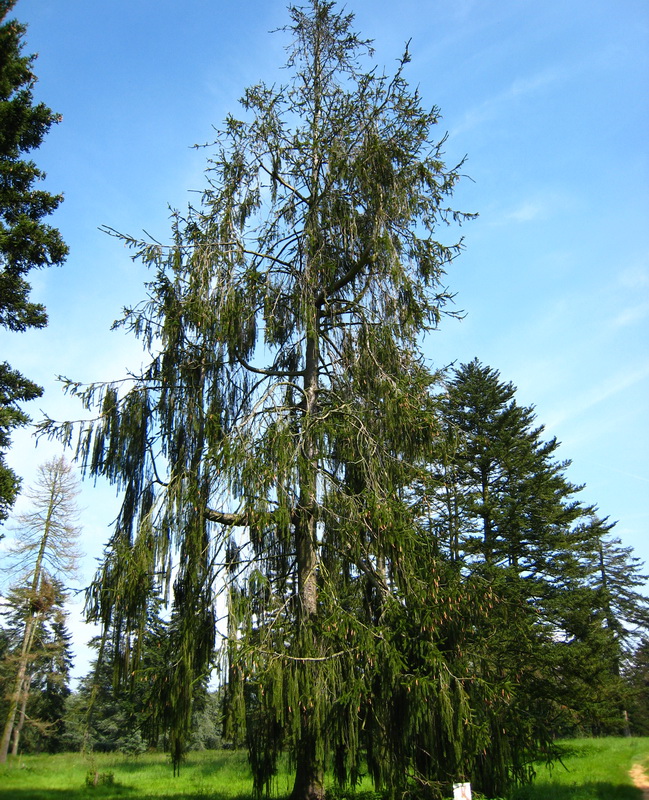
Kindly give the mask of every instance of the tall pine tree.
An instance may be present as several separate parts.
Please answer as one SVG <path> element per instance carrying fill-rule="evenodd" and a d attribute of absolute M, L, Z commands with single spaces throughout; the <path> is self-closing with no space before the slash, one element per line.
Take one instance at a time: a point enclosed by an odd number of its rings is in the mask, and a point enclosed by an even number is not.
<path fill-rule="evenodd" d="M 16 541 L 10 553 L 15 559 L 14 567 L 21 574 L 22 580 L 18 588 L 24 595 L 24 621 L 20 637 L 21 643 L 9 694 L 10 699 L 0 744 L 0 764 L 6 761 L 12 736 L 16 742 L 20 736 L 21 722 L 31 688 L 30 666 L 42 623 L 58 604 L 57 580 L 74 575 L 81 554 L 75 544 L 81 530 L 77 526 L 78 509 L 76 505 L 78 483 L 70 465 L 61 457 L 49 461 L 39 467 L 38 478 L 28 494 L 32 504 L 29 510 L 19 516 L 15 533 Z"/>
<path fill-rule="evenodd" d="M 548 751 L 556 734 L 582 731 L 621 732 L 623 720 L 623 693 L 619 675 L 624 641 L 631 635 L 630 626 L 646 624 L 646 601 L 633 589 L 643 583 L 636 562 L 627 550 L 605 537 L 612 526 L 596 519 L 594 509 L 577 501 L 579 489 L 565 477 L 569 462 L 557 460 L 557 439 L 544 440 L 533 409 L 518 405 L 513 384 L 502 381 L 498 372 L 476 360 L 455 369 L 438 399 L 443 428 L 438 455 L 432 465 L 430 485 L 419 486 L 419 514 L 440 548 L 461 575 L 483 581 L 496 597 L 494 619 L 500 621 L 486 639 L 489 650 L 482 662 L 485 680 L 510 682 L 509 702 L 487 748 L 488 761 L 503 747 L 510 749 L 510 764 L 525 762 L 525 749 L 536 740 L 539 748 Z M 484 791 L 492 791 L 493 766 L 486 766 L 480 780 Z"/>
<path fill-rule="evenodd" d="M 175 219 L 170 247 L 125 239 L 155 271 L 146 304 L 128 311 L 121 324 L 141 337 L 151 353 L 151 363 L 126 392 L 121 383 L 69 388 L 102 416 L 80 434 L 80 450 L 90 473 L 107 477 L 124 489 L 124 504 L 91 598 L 91 615 L 116 629 L 135 630 L 143 624 L 146 588 L 155 574 L 173 582 L 175 666 L 169 680 L 175 718 L 174 758 L 180 758 L 191 707 L 191 684 L 208 668 L 215 637 L 214 598 L 219 572 L 230 582 L 230 674 L 245 679 L 241 696 L 231 695 L 243 716 L 258 793 L 271 781 L 279 749 L 288 748 L 295 765 L 294 800 L 323 797 L 323 770 L 332 753 L 349 753 L 337 766 L 341 782 L 357 776 L 362 754 L 358 746 L 368 688 L 364 670 L 387 648 L 383 663 L 396 684 L 400 657 L 381 630 L 371 631 L 357 615 L 361 583 L 372 588 L 377 621 L 389 619 L 384 603 L 395 610 L 412 574 L 411 544 L 417 537 L 404 497 L 396 490 L 427 421 L 429 379 L 418 358 L 420 334 L 438 323 L 448 297 L 442 282 L 445 269 L 461 248 L 440 241 L 438 226 L 464 218 L 446 206 L 460 173 L 442 162 L 443 139 L 434 136 L 439 110 L 425 108 L 405 80 L 407 51 L 393 76 L 360 66 L 370 47 L 353 32 L 351 15 L 338 13 L 331 2 L 312 0 L 306 8 L 290 8 L 288 84 L 279 88 L 260 84 L 245 91 L 242 118 L 229 117 L 215 144 L 202 205 Z M 444 697 L 444 725 L 452 726 L 454 687 L 440 671 L 435 689 Z M 401 767 L 393 757 L 377 780 L 388 783 Z M 401 575 L 401 595 L 391 590 Z"/>

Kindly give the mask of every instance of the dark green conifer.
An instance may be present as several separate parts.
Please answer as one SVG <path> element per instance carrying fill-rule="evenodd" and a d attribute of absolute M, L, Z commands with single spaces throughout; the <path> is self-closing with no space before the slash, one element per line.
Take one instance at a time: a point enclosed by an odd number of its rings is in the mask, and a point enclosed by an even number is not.
<path fill-rule="evenodd" d="M 6 618 L 5 632 L 9 646 L 4 658 L 5 685 L 9 688 L 13 683 L 21 661 L 25 628 L 32 625 L 30 653 L 11 742 L 11 752 L 57 752 L 64 748 L 63 727 L 66 699 L 70 693 L 70 672 L 72 665 L 71 638 L 66 625 L 67 613 L 64 608 L 66 596 L 60 580 L 45 581 L 36 599 L 29 589 L 13 589 L 7 596 L 3 613 Z M 38 614 L 34 615 L 34 604 L 38 604 Z"/>
<path fill-rule="evenodd" d="M 482 664 L 483 677 L 495 686 L 501 682 L 509 699 L 493 732 L 479 780 L 482 791 L 495 792 L 495 765 L 529 763 L 529 747 L 549 752 L 555 734 L 622 732 L 624 716 L 624 691 L 619 676 L 625 641 L 632 637 L 632 631 L 646 625 L 646 600 L 636 590 L 645 580 L 629 550 L 606 536 L 612 526 L 595 518 L 594 509 L 576 500 L 580 488 L 567 480 L 565 472 L 569 462 L 557 460 L 558 441 L 542 439 L 543 427 L 536 426 L 534 408 L 520 406 L 515 399 L 516 387 L 501 380 L 498 372 L 475 360 L 454 370 L 438 403 L 444 432 L 429 487 L 419 487 L 421 519 L 460 574 L 484 581 L 496 598 L 494 612 L 483 633 L 489 651 L 480 662 L 480 642 L 476 642 L 476 663 Z M 490 725 L 498 715 L 484 721 Z"/>
<path fill-rule="evenodd" d="M 52 195 L 37 186 L 46 175 L 26 156 L 39 147 L 50 127 L 61 118 L 42 103 L 34 104 L 33 91 L 36 80 L 33 70 L 35 56 L 23 55 L 26 26 L 7 18 L 17 0 L 0 0 L 0 325 L 11 331 L 23 331 L 30 327 L 41 328 L 47 323 L 47 317 L 43 305 L 29 300 L 30 286 L 26 278 L 31 269 L 62 264 L 68 252 L 58 231 L 42 220 L 56 210 L 62 200 L 62 195 Z M 0 522 L 6 517 L 20 488 L 20 478 L 5 464 L 5 454 L 10 445 L 11 432 L 29 421 L 20 404 L 40 396 L 42 389 L 4 361 L 0 366 Z"/>

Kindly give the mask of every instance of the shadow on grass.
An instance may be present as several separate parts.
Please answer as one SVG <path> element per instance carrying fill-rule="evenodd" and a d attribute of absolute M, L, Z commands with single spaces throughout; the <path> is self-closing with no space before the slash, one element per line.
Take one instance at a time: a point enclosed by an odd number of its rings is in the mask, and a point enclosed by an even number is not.
<path fill-rule="evenodd" d="M 534 785 L 522 788 L 513 794 L 511 800 L 639 800 L 643 797 L 642 791 L 632 786 L 616 784 L 605 782 L 589 782 L 570 785 Z"/>
<path fill-rule="evenodd" d="M 188 770 L 194 775 L 209 777 L 222 772 L 236 770 L 249 774 L 252 782 L 248 758 L 244 752 L 228 752 L 210 751 L 210 754 L 217 753 L 209 758 L 195 759 L 189 758 L 180 765 L 180 776 Z M 153 766 L 150 761 L 126 758 L 122 760 L 116 760 L 112 763 L 107 761 L 101 768 L 118 770 L 120 772 L 130 774 L 137 774 L 141 772 L 149 772 L 153 767 L 159 770 L 167 770 L 170 781 L 174 779 L 173 770 L 170 758 Z"/>

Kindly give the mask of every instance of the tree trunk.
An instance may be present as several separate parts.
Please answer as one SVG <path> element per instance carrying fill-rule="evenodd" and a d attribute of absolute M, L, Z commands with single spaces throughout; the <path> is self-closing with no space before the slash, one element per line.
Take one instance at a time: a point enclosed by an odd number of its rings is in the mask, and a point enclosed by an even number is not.
<path fill-rule="evenodd" d="M 24 680 L 21 694 L 22 696 L 19 715 L 17 724 L 15 724 L 13 732 L 12 750 L 11 753 L 14 757 L 18 755 L 18 751 L 21 734 L 26 717 L 26 708 L 29 696 L 29 690 L 31 685 L 32 675 L 27 675 Z"/>
<path fill-rule="evenodd" d="M 293 789 L 289 800 L 323 800 L 325 795 L 324 786 L 324 771 L 322 763 L 317 755 L 317 738 L 320 734 L 314 728 L 312 715 L 305 711 L 302 722 L 302 734 L 296 754 L 297 758 L 296 771 Z"/>
<path fill-rule="evenodd" d="M 7 760 L 11 738 L 13 730 L 21 694 L 22 683 L 25 673 L 25 668 L 21 665 L 14 689 L 10 699 L 9 707 L 2 738 L 0 745 L 0 763 L 5 763 Z"/>
<path fill-rule="evenodd" d="M 299 600 L 298 624 L 300 629 L 298 635 L 299 646 L 303 655 L 308 657 L 314 654 L 316 644 L 310 624 L 317 614 L 317 547 L 315 518 L 313 514 L 305 514 L 298 525 L 297 538 Z M 321 759 L 318 755 L 318 741 L 323 736 L 314 717 L 314 710 L 312 706 L 302 710 L 300 739 L 296 749 L 296 771 L 291 800 L 322 800 L 324 796 L 324 787 L 323 783 L 324 769 Z M 307 666 L 303 664 L 301 669 L 306 670 Z"/>
<path fill-rule="evenodd" d="M 316 643 L 311 624 L 317 614 L 318 589 L 317 576 L 318 545 L 317 540 L 317 453 L 311 429 L 311 423 L 317 411 L 318 399 L 318 372 L 319 350 L 318 313 L 314 305 L 311 331 L 307 335 L 304 386 L 305 405 L 303 419 L 303 450 L 305 458 L 300 477 L 299 513 L 296 528 L 296 548 L 299 604 L 297 621 L 299 647 L 305 657 L 313 656 Z M 296 749 L 296 771 L 291 800 L 322 800 L 324 796 L 324 766 L 318 754 L 322 734 L 314 717 L 313 705 L 302 710 L 300 739 Z"/>
<path fill-rule="evenodd" d="M 0 763 L 6 763 L 9 747 L 19 705 L 23 695 L 23 686 L 26 678 L 27 668 L 33 640 L 33 635 L 36 625 L 35 617 L 31 617 L 26 624 L 21 655 L 19 663 L 18 672 L 10 699 L 7 717 L 0 746 Z"/>

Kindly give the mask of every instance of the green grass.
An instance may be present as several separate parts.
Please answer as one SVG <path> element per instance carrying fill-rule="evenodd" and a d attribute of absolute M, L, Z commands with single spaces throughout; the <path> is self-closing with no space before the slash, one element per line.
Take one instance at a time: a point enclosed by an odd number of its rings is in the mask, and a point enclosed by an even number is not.
<path fill-rule="evenodd" d="M 173 777 L 169 759 L 161 754 L 146 754 L 135 758 L 112 754 L 97 754 L 90 756 L 74 754 L 23 756 L 0 768 L 0 800 L 250 800 L 252 782 L 245 752 L 212 751 L 190 754 L 178 777 Z M 621 739 L 566 740 L 566 757 L 551 770 L 539 765 L 535 783 L 513 794 L 509 800 L 641 800 L 642 793 L 632 786 L 628 773 L 633 763 L 641 763 L 649 772 L 649 738 Z M 284 797 L 290 792 L 291 776 L 284 773 L 278 778 L 272 798 Z M 112 776 L 113 784 L 85 785 L 88 772 Z"/>
<path fill-rule="evenodd" d="M 136 758 L 113 754 L 69 754 L 25 756 L 0 769 L 0 800 L 180 800 L 203 800 L 249 800 L 252 780 L 245 752 L 208 751 L 190 754 L 179 775 L 174 777 L 168 756 L 161 754 L 145 754 Z M 86 777 L 90 771 L 99 773 L 100 783 L 96 786 L 86 786 Z M 113 785 L 102 784 L 100 776 L 113 774 Z"/>
<path fill-rule="evenodd" d="M 542 765 L 537 767 L 537 775 L 533 785 L 513 793 L 511 800 L 641 800 L 642 792 L 633 786 L 628 773 L 634 763 L 641 763 L 649 773 L 649 738 L 604 738 L 569 740 L 562 742 L 567 750 L 562 764 L 557 762 L 551 770 Z"/>

